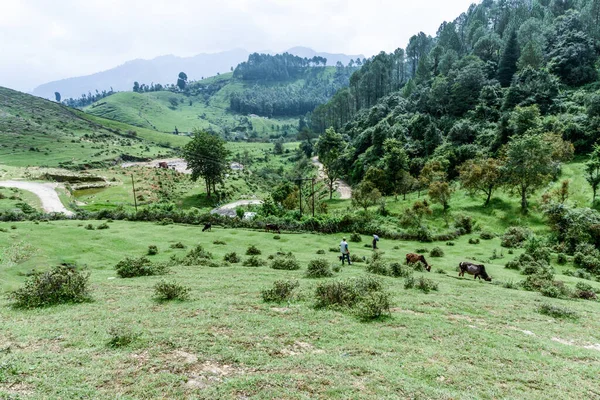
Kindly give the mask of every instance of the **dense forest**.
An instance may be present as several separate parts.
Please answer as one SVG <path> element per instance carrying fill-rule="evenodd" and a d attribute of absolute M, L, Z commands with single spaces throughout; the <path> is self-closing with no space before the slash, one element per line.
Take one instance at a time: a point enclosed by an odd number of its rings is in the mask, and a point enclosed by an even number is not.
<path fill-rule="evenodd" d="M 508 181 L 512 151 L 533 154 L 551 153 L 553 158 L 543 161 L 556 166 L 576 153 L 591 152 L 600 132 L 600 97 L 597 64 L 600 47 L 600 0 L 484 0 L 451 22 L 443 22 L 434 38 L 421 33 L 411 38 L 406 48 L 374 56 L 349 78 L 349 86 L 337 92 L 327 104 L 317 107 L 308 122 L 314 131 L 326 134 L 330 142 L 337 136 L 340 157 L 335 168 L 354 184 L 367 180 L 384 193 L 399 193 L 410 187 L 431 188 L 431 182 L 451 180 L 460 176 L 464 182 L 469 172 L 481 167 L 484 172 L 503 170 Z M 520 189 L 524 203 L 533 189 L 526 185 Z M 540 170 L 536 179 L 558 175 L 549 170 Z M 476 163 L 465 169 L 466 162 Z"/>

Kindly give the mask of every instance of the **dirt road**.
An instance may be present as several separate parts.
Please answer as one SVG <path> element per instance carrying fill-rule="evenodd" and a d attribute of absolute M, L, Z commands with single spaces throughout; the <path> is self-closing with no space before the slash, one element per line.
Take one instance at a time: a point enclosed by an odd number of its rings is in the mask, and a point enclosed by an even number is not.
<path fill-rule="evenodd" d="M 264 202 L 261 200 L 256 199 L 254 200 L 240 200 L 230 203 L 223 205 L 212 210 L 211 211 L 212 214 L 217 214 L 227 216 L 236 216 L 235 209 L 240 206 L 251 205 L 258 205 Z"/>
<path fill-rule="evenodd" d="M 340 195 L 340 199 L 352 199 L 352 190 L 350 186 L 345 182 L 341 180 L 338 180 L 333 184 L 336 185 L 336 189 Z M 325 179 L 325 175 L 323 169 L 323 164 L 319 161 L 317 156 L 314 156 L 311 160 L 313 164 L 318 167 L 318 175 L 320 179 Z"/>
<path fill-rule="evenodd" d="M 0 186 L 5 187 L 11 187 L 29 191 L 33 193 L 39 197 L 41 201 L 43 210 L 48 213 L 52 212 L 63 213 L 69 216 L 74 214 L 65 208 L 60 199 L 55 189 L 60 185 L 57 183 L 43 183 L 20 181 L 14 181 L 10 180 L 8 181 L 0 181 Z"/>

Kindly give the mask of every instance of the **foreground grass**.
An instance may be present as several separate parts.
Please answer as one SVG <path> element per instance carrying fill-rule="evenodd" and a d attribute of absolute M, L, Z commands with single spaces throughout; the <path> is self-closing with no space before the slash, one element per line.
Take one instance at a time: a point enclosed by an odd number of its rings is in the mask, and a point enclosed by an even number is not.
<path fill-rule="evenodd" d="M 88 231 L 77 220 L 45 223 L 17 223 L 17 229 L 0 232 L 0 291 L 17 288 L 25 279 L 21 274 L 33 268 L 64 262 L 86 264 L 91 271 L 94 302 L 28 311 L 13 310 L 3 298 L 0 305 L 0 395 L 21 395 L 33 399 L 90 397 L 99 398 L 377 398 L 592 398 L 598 395 L 597 378 L 600 371 L 599 328 L 600 303 L 547 299 L 537 294 L 456 277 L 455 267 L 461 259 L 486 260 L 486 267 L 495 280 L 519 280 L 523 277 L 501 266 L 513 256 L 487 262 L 494 249 L 500 250 L 498 238 L 474 246 L 467 244 L 469 236 L 461 237 L 454 246 L 443 246 L 446 256 L 428 261 L 447 274 L 422 273 L 439 283 L 440 291 L 424 294 L 415 290 L 403 290 L 403 279 L 381 278 L 393 296 L 392 318 L 367 324 L 344 312 L 313 309 L 312 293 L 319 280 L 303 279 L 304 268 L 318 250 L 337 246 L 340 235 L 283 234 L 279 241 L 264 232 L 216 229 L 203 234 L 198 227 L 120 222 L 109 223 L 111 229 Z M 248 245 L 258 245 L 265 257 L 279 250 L 293 252 L 304 267 L 298 271 L 279 271 L 264 267 L 174 267 L 167 278 L 191 287 L 191 301 L 159 304 L 152 299 L 152 287 L 164 277 L 115 279 L 114 264 L 125 256 L 143 256 L 151 243 L 160 249 L 154 260 L 167 260 L 171 254 L 183 255 L 187 250 L 169 248 L 178 241 L 190 247 L 200 243 L 219 259 L 232 250 L 243 256 Z M 299 279 L 300 298 L 286 305 L 263 304 L 259 291 L 277 279 Z M 379 243 L 388 260 L 401 260 L 406 252 L 434 245 L 383 240 Z M 544 302 L 576 310 L 580 319 L 561 321 L 540 314 L 535 310 Z M 129 347 L 109 348 L 109 330 L 116 327 L 140 336 Z M 354 263 L 332 279 L 364 275 L 364 264 Z M 365 236 L 362 243 L 351 243 L 351 249 L 360 256 L 369 256 L 370 250 L 361 246 L 369 240 Z M 6 257 L 20 247 L 25 255 L 19 262 L 6 263 Z M 328 252 L 323 256 L 334 262 L 337 254 Z M 575 278 L 556 276 L 572 285 Z M 215 240 L 225 241 L 226 245 L 214 245 Z"/>

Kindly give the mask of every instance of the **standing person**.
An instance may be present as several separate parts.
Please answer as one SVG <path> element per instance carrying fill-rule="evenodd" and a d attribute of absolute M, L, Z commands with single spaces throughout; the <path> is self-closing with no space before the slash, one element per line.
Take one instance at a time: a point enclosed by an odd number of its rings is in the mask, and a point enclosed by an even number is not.
<path fill-rule="evenodd" d="M 379 240 L 379 239 L 378 235 L 374 234 L 373 235 L 373 240 L 372 244 L 373 250 L 377 250 L 378 249 L 377 247 L 377 243 Z"/>
<path fill-rule="evenodd" d="M 348 261 L 348 265 L 351 265 L 349 248 L 345 237 L 344 237 L 340 244 L 341 257 L 342 265 L 344 265 L 344 261 L 346 260 Z"/>

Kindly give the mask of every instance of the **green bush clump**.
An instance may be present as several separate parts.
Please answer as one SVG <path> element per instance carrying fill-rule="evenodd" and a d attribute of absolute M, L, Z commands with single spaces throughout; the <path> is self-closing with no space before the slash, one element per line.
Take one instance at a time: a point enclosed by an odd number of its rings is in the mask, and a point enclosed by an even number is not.
<path fill-rule="evenodd" d="M 515 281 L 512 280 L 510 280 L 505 282 L 501 285 L 505 288 L 510 289 L 517 289 L 518 287 L 518 285 L 513 282 Z"/>
<path fill-rule="evenodd" d="M 488 231 L 482 231 L 479 236 L 481 239 L 486 240 L 490 240 L 494 238 L 495 236 L 496 235 Z"/>
<path fill-rule="evenodd" d="M 127 278 L 145 276 L 160 275 L 165 274 L 168 270 L 168 265 L 164 263 L 152 263 L 147 257 L 133 258 L 127 257 L 115 265 L 115 268 L 118 276 L 122 278 Z"/>
<path fill-rule="evenodd" d="M 160 281 L 154 285 L 154 298 L 158 301 L 162 302 L 163 301 L 177 300 L 182 301 L 189 299 L 190 288 L 177 283 L 173 282 Z"/>
<path fill-rule="evenodd" d="M 334 247 L 330 247 L 329 250 L 329 252 L 340 252 L 340 248 Z"/>
<path fill-rule="evenodd" d="M 455 243 L 451 241 L 445 243 L 447 244 L 445 245 L 450 246 L 455 246 Z"/>
<path fill-rule="evenodd" d="M 531 236 L 531 231 L 527 228 L 513 226 L 514 227 L 507 228 L 505 232 L 501 238 L 501 246 L 509 248 L 521 247 L 524 242 Z"/>
<path fill-rule="evenodd" d="M 109 229 L 110 228 L 108 224 L 107 223 L 103 223 L 99 225 L 98 225 L 96 229 L 101 230 L 105 229 Z"/>
<path fill-rule="evenodd" d="M 424 277 L 420 277 L 417 281 L 415 285 L 415 289 L 416 288 L 424 292 L 424 293 L 428 293 L 433 290 L 433 291 L 437 291 L 438 289 L 438 284 L 436 283 L 432 280 Z"/>
<path fill-rule="evenodd" d="M 119 348 L 126 347 L 130 345 L 139 340 L 141 336 L 139 333 L 132 331 L 127 328 L 121 327 L 111 327 L 108 331 L 110 338 L 108 341 L 107 345 L 112 348 Z"/>
<path fill-rule="evenodd" d="M 469 234 L 472 232 L 473 228 L 473 220 L 470 216 L 462 215 L 458 215 L 455 220 L 455 227 L 463 232 L 463 234 Z"/>
<path fill-rule="evenodd" d="M 329 262 L 325 259 L 319 258 L 321 259 L 314 259 L 309 262 L 305 276 L 308 278 L 320 278 L 329 277 L 333 276 L 333 272 L 330 268 Z"/>
<path fill-rule="evenodd" d="M 351 254 L 350 257 L 351 262 L 354 263 L 363 263 L 364 261 L 364 259 L 356 254 Z"/>
<path fill-rule="evenodd" d="M 236 264 L 234 263 L 238 263 L 241 261 L 241 257 L 238 256 L 236 252 L 231 252 L 224 255 L 223 260 L 229 263 Z"/>
<path fill-rule="evenodd" d="M 556 306 L 548 304 L 541 304 L 538 308 L 538 312 L 542 314 L 550 316 L 554 318 L 561 319 L 577 319 L 579 318 L 578 314 L 574 311 L 564 307 Z"/>
<path fill-rule="evenodd" d="M 94 230 L 95 228 L 92 224 L 88 224 L 83 227 L 87 230 Z"/>
<path fill-rule="evenodd" d="M 273 238 L 275 240 L 280 240 L 281 238 L 281 236 L 279 235 L 274 235 Z"/>
<path fill-rule="evenodd" d="M 216 240 L 212 242 L 214 243 L 212 244 L 217 245 L 226 245 L 227 243 L 221 240 Z"/>
<path fill-rule="evenodd" d="M 361 298 L 361 299 L 357 304 L 355 311 L 356 316 L 363 321 L 368 321 L 391 316 L 390 293 L 378 291 L 376 292 L 370 292 Z"/>
<path fill-rule="evenodd" d="M 418 261 L 416 262 L 408 263 L 407 266 L 411 269 L 418 272 L 422 272 L 426 270 L 425 269 L 424 264 Z"/>
<path fill-rule="evenodd" d="M 271 269 L 284 270 L 296 270 L 300 269 L 300 265 L 295 256 L 291 252 L 284 255 L 277 255 L 271 263 Z"/>
<path fill-rule="evenodd" d="M 321 249 L 319 250 L 317 250 L 316 254 L 321 255 L 325 254 L 325 251 Z"/>
<path fill-rule="evenodd" d="M 169 218 L 164 218 L 156 223 L 159 225 L 166 226 L 166 225 L 170 225 L 174 223 L 173 219 Z"/>
<path fill-rule="evenodd" d="M 290 280 L 279 280 L 274 282 L 273 287 L 268 289 L 264 289 L 261 291 L 262 297 L 264 302 L 273 302 L 280 303 L 288 301 L 292 298 L 294 290 L 299 287 L 299 282 Z"/>
<path fill-rule="evenodd" d="M 446 271 L 440 268 L 439 268 L 437 269 L 436 269 L 435 273 L 442 274 L 447 274 Z"/>
<path fill-rule="evenodd" d="M 389 271 L 392 277 L 407 277 L 411 275 L 413 270 L 409 267 L 397 262 L 396 262 L 389 264 Z"/>
<path fill-rule="evenodd" d="M 568 260 L 567 255 L 563 253 L 558 253 L 557 256 L 557 262 L 559 265 L 563 265 L 567 264 Z"/>
<path fill-rule="evenodd" d="M 505 266 L 505 268 L 515 270 L 520 270 L 520 266 L 521 266 L 520 262 L 517 260 L 510 260 Z"/>
<path fill-rule="evenodd" d="M 258 267 L 266 265 L 267 263 L 266 261 L 256 256 L 251 256 L 244 260 L 242 264 L 242 265 L 246 267 Z"/>
<path fill-rule="evenodd" d="M 590 285 L 586 283 L 582 282 L 578 282 L 576 285 L 576 289 L 574 293 L 573 292 L 573 297 L 588 300 L 597 300 L 597 294 L 593 287 Z"/>
<path fill-rule="evenodd" d="M 246 255 L 261 255 L 261 250 L 256 247 L 255 245 L 251 245 L 250 248 L 249 246 L 246 252 Z"/>
<path fill-rule="evenodd" d="M 429 249 L 423 248 L 419 248 L 415 250 L 416 253 L 421 254 L 425 254 L 429 253 Z"/>
<path fill-rule="evenodd" d="M 356 233 L 352 233 L 350 236 L 350 242 L 356 242 L 354 243 L 362 242 L 362 238 L 360 234 Z"/>
<path fill-rule="evenodd" d="M 186 266 L 203 265 L 207 264 L 213 257 L 211 253 L 205 250 L 202 245 L 197 245 L 192 249 L 181 259 L 180 259 L 175 256 L 171 258 L 173 263 L 175 263 Z"/>
<path fill-rule="evenodd" d="M 382 290 L 382 285 L 380 281 L 369 277 L 361 277 L 359 278 L 351 278 L 346 280 L 342 280 L 320 283 L 315 290 L 316 308 L 333 307 L 342 307 L 352 308 L 359 302 L 361 298 L 369 293 Z"/>
<path fill-rule="evenodd" d="M 405 289 L 409 289 L 414 288 L 416 283 L 416 279 L 411 275 L 410 275 L 406 277 L 404 283 L 404 287 Z"/>
<path fill-rule="evenodd" d="M 444 253 L 443 248 L 435 246 L 430 252 L 430 256 L 433 257 L 444 257 Z"/>
<path fill-rule="evenodd" d="M 9 299 L 13 300 L 13 306 L 20 308 L 31 308 L 48 306 L 66 303 L 79 303 L 86 302 L 91 300 L 89 285 L 89 272 L 82 272 L 71 266 L 62 265 L 51 268 L 48 272 L 34 274 L 25 282 L 24 286 L 8 294 Z"/>
<path fill-rule="evenodd" d="M 182 242 L 178 242 L 174 244 L 172 244 L 171 243 L 170 248 L 175 249 L 185 249 L 186 247 Z"/>
<path fill-rule="evenodd" d="M 475 238 L 470 238 L 468 242 L 470 244 L 478 244 L 480 243 L 480 239 L 477 238 L 473 239 Z"/>
<path fill-rule="evenodd" d="M 574 265 L 582 268 L 588 272 L 596 275 L 600 274 L 600 252 L 593 245 L 585 243 L 581 243 L 576 246 L 574 257 L 573 259 Z"/>
<path fill-rule="evenodd" d="M 156 245 L 149 245 L 147 254 L 150 255 L 154 255 L 158 254 L 158 249 Z"/>

